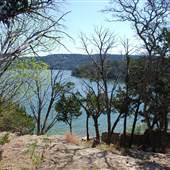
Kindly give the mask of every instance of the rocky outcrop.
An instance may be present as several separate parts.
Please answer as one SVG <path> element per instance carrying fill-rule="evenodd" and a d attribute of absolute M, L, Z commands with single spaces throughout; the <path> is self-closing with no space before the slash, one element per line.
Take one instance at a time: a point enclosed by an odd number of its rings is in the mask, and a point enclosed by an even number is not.
<path fill-rule="evenodd" d="M 161 154 L 146 153 L 141 151 L 135 150 L 131 150 L 124 155 L 119 154 L 115 154 L 112 150 L 108 151 L 99 149 L 101 147 L 96 148 L 92 148 L 82 143 L 76 144 L 69 143 L 63 136 L 52 136 L 48 137 L 46 136 L 26 135 L 21 137 L 16 136 L 11 139 L 9 143 L 4 144 L 2 147 L 3 151 L 2 155 L 2 159 L 0 162 L 0 169 L 11 170 L 19 170 L 23 169 L 32 170 L 36 169 L 43 170 L 57 170 L 64 169 L 68 170 L 99 169 L 108 169 L 127 170 L 158 169 L 158 170 L 170 168 L 169 161 L 170 163 L 170 159 L 169 155 Z"/>

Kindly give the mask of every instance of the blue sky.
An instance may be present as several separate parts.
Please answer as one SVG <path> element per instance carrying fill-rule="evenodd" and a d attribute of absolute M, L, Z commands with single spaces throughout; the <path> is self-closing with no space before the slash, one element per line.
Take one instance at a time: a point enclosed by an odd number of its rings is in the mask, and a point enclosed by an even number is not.
<path fill-rule="evenodd" d="M 65 21 L 64 24 L 66 27 L 65 31 L 72 37 L 74 38 L 74 41 L 71 41 L 71 40 L 67 38 L 63 40 L 63 42 L 67 47 L 70 51 L 68 51 L 62 48 L 56 50 L 51 52 L 52 53 L 84 53 L 82 49 L 81 48 L 81 44 L 79 38 L 81 32 L 82 32 L 90 36 L 90 35 L 93 31 L 95 26 L 103 26 L 104 28 L 108 28 L 116 35 L 117 39 L 117 44 L 119 44 L 120 39 L 125 39 L 127 38 L 134 42 L 134 32 L 131 28 L 130 24 L 128 23 L 112 22 L 108 22 L 108 20 L 110 16 L 109 14 L 105 14 L 101 12 L 102 9 L 106 9 L 104 8 L 109 5 L 110 0 L 67 0 L 65 4 L 64 5 L 64 10 L 67 11 L 72 11 L 65 17 Z M 120 53 L 122 48 L 118 45 L 113 51 L 112 53 Z"/>

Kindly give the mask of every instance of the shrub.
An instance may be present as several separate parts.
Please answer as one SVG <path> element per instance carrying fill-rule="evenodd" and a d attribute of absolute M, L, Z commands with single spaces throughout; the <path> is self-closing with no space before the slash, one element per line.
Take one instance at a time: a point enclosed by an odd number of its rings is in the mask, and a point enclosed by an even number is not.
<path fill-rule="evenodd" d="M 143 134 L 146 129 L 147 129 L 147 125 L 144 123 L 140 123 L 136 125 L 135 130 L 135 134 Z M 130 133 L 131 133 L 132 129 L 132 127 L 128 127 L 127 132 Z"/>
<path fill-rule="evenodd" d="M 79 140 L 77 136 L 75 134 L 67 133 L 65 135 L 65 140 L 70 143 L 75 144 L 79 144 Z"/>
<path fill-rule="evenodd" d="M 26 151 L 30 154 L 30 158 L 32 162 L 33 168 L 34 169 L 38 169 L 40 166 L 43 160 L 43 158 L 42 160 L 43 155 L 41 155 L 37 152 L 35 151 L 38 150 L 38 145 L 36 143 L 32 143 L 31 145 L 30 143 L 28 150 Z"/>
<path fill-rule="evenodd" d="M 34 122 L 32 117 L 26 114 L 26 113 L 25 109 L 21 107 L 17 104 L 10 102 L 4 104 L 0 103 L 0 131 L 17 132 L 22 135 L 25 134 L 33 133 L 34 127 Z"/>
<path fill-rule="evenodd" d="M 5 143 L 9 143 L 10 139 L 9 141 L 9 134 L 8 133 L 4 134 L 4 135 L 0 137 L 0 145 L 4 145 Z"/>

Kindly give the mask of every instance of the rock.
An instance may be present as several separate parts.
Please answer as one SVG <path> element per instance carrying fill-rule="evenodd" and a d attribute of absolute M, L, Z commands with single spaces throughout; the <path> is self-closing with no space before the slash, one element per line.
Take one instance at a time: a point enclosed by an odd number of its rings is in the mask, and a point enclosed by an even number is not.
<path fill-rule="evenodd" d="M 170 158 L 165 154 L 159 154 L 147 153 L 142 151 L 136 150 L 130 150 L 128 155 L 124 156 L 108 151 L 104 151 L 97 148 L 92 148 L 86 145 L 81 144 L 77 145 L 70 143 L 65 140 L 63 136 L 44 136 L 28 135 L 23 136 L 19 136 L 14 138 L 8 143 L 2 146 L 2 156 L 1 165 L 2 169 L 11 170 L 27 169 L 30 170 L 34 169 L 43 170 L 51 170 L 66 169 L 64 170 L 73 169 L 106 169 L 129 170 L 139 170 L 146 169 L 149 167 L 156 169 L 162 167 L 166 169 L 170 168 L 169 161 L 170 163 Z"/>

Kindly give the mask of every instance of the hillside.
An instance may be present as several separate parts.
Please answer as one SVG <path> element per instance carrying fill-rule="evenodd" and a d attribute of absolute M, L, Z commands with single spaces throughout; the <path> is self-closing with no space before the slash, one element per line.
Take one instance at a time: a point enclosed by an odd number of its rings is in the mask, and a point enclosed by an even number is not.
<path fill-rule="evenodd" d="M 108 80 L 111 80 L 117 78 L 115 77 L 119 77 L 119 80 L 122 81 L 124 80 L 126 74 L 125 73 L 125 69 L 126 67 L 125 62 L 116 61 L 112 61 L 108 60 L 105 64 L 104 66 L 106 70 L 106 75 Z M 97 78 L 96 71 L 96 66 L 92 63 L 84 63 L 86 64 L 82 64 L 76 68 L 72 70 L 72 76 L 83 78 L 95 79 Z"/>
<path fill-rule="evenodd" d="M 59 69 L 72 70 L 78 67 L 83 64 L 90 62 L 91 60 L 87 55 L 81 54 L 52 54 L 54 55 L 49 55 L 40 57 L 36 57 L 37 61 L 42 61 L 46 63 L 51 67 L 49 68 L 55 69 Z M 123 59 L 122 55 L 113 54 L 108 56 L 108 59 L 114 61 L 119 61 L 123 60 Z M 140 56 L 131 56 L 134 58 L 138 58 Z M 94 58 L 98 57 L 96 56 L 98 55 L 93 55 Z"/>

